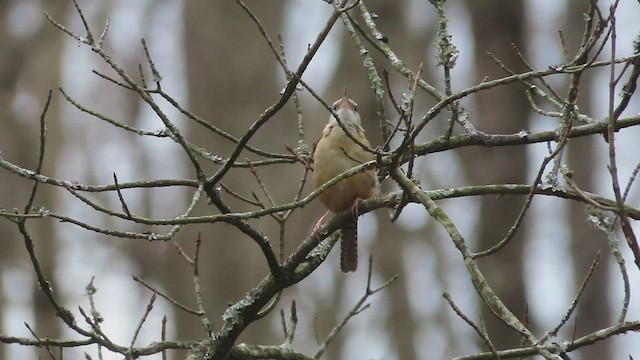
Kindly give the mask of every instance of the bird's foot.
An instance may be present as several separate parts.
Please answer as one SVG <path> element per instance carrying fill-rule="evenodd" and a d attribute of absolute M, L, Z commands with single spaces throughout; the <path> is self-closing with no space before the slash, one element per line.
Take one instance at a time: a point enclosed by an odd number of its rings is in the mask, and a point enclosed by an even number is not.
<path fill-rule="evenodd" d="M 312 230 L 311 236 L 314 237 L 316 237 L 320 235 L 320 229 L 324 224 L 331 213 L 329 212 L 331 211 L 327 211 L 317 222 L 314 226 Z"/>
<path fill-rule="evenodd" d="M 363 199 L 358 197 L 354 202 L 351 207 L 351 210 L 353 214 L 356 218 L 359 216 L 359 208 L 363 202 Z"/>

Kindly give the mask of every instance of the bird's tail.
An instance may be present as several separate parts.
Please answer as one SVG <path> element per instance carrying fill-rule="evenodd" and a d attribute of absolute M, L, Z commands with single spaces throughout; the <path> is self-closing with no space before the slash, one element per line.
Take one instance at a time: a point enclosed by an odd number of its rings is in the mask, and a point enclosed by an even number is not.
<path fill-rule="evenodd" d="M 357 245 L 357 219 L 355 219 L 348 223 L 341 231 L 341 244 L 340 267 L 342 272 L 346 273 L 356 271 L 358 262 Z"/>

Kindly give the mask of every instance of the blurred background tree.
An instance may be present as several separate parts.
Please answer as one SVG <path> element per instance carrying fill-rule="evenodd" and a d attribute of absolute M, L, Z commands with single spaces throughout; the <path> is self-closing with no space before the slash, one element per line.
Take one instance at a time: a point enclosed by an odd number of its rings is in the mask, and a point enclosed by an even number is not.
<path fill-rule="evenodd" d="M 288 80 L 249 15 L 235 2 L 186 1 L 94 2 L 78 1 L 96 36 L 108 16 L 111 20 L 105 47 L 123 69 L 133 75 L 146 60 L 138 40 L 144 37 L 162 78 L 163 89 L 195 115 L 239 138 L 276 99 Z M 498 350 L 520 347 L 522 338 L 481 306 L 458 254 L 440 225 L 417 204 L 409 204 L 394 224 L 384 208 L 360 218 L 360 264 L 373 255 L 373 279 L 380 283 L 398 274 L 398 280 L 371 300 L 371 307 L 351 321 L 325 351 L 325 358 L 436 359 L 487 351 L 478 336 L 455 315 L 441 295 L 448 291 L 461 309 L 475 321 L 481 312 L 489 336 Z M 71 1 L 13 0 L 0 4 L 0 150 L 4 159 L 30 170 L 38 166 L 39 118 L 48 89 L 60 86 L 80 104 L 135 128 L 155 131 L 164 127 L 139 97 L 89 72 L 93 69 L 115 76 L 109 67 L 45 20 L 43 12 L 81 35 L 82 24 Z M 575 314 L 575 323 L 563 327 L 563 338 L 585 335 L 615 323 L 623 292 L 617 265 L 612 261 L 606 235 L 588 226 L 583 203 L 536 197 L 526 220 L 512 241 L 497 254 L 478 260 L 482 272 L 505 304 L 539 336 L 557 324 L 577 291 L 598 249 L 604 252 Z M 171 242 L 151 242 L 111 237 L 50 220 L 28 221 L 42 269 L 60 300 L 73 310 L 87 304 L 84 287 L 95 277 L 97 306 L 106 320 L 102 328 L 121 344 L 128 344 L 149 297 L 149 291 L 129 279 L 133 273 L 184 304 L 196 304 L 190 268 Z M 491 53 L 515 72 L 528 71 L 512 45 L 538 70 L 566 62 L 556 31 L 561 30 L 570 56 L 576 53 L 583 32 L 589 1 L 449 1 L 445 4 L 452 41 L 461 50 L 452 74 L 453 92 L 507 75 L 486 52 Z M 194 179 L 193 169 L 180 146 L 165 138 L 139 137 L 79 111 L 55 90 L 48 116 L 48 135 L 43 174 L 85 184 L 112 184 L 114 171 L 121 182 L 157 179 Z M 261 250 L 234 226 L 219 223 L 186 225 L 173 239 L 191 256 L 198 233 L 203 239 L 200 268 L 204 308 L 217 329 L 229 304 L 238 301 L 270 271 Z M 546 144 L 511 147 L 471 146 L 417 158 L 414 173 L 426 190 L 501 183 L 531 184 L 545 154 Z M 0 253 L 0 334 L 34 337 L 21 323 L 25 320 L 40 338 L 64 338 L 69 335 L 39 288 L 14 223 L 0 220 L 3 249 Z M 295 350 L 310 354 L 364 292 L 366 265 L 350 276 L 339 273 L 335 250 L 324 265 L 299 284 L 284 291 L 278 309 L 296 299 L 299 319 Z M 340 97 L 344 87 L 357 102 L 372 146 L 382 145 L 375 97 L 360 53 L 339 19 L 302 78 L 328 102 Z M 372 0 L 365 1 L 388 45 L 410 70 L 424 64 L 422 79 L 444 92 L 442 69 L 436 60 L 438 20 L 434 7 L 425 2 Z M 477 130 L 492 134 L 513 134 L 523 130 L 555 130 L 558 122 L 533 113 L 522 84 L 514 83 L 483 91 L 461 100 Z M 328 3 L 287 1 L 246 1 L 273 40 L 281 33 L 289 67 L 294 70 L 333 10 Z M 456 223 L 474 252 L 490 248 L 507 234 L 524 203 L 523 195 L 452 198 L 439 202 Z M 291 101 L 252 138 L 250 145 L 273 153 L 286 153 L 285 144 L 295 149 L 312 148 L 330 115 L 307 91 L 298 91 L 304 122 L 304 137 L 299 134 L 296 105 Z M 570 140 L 564 159 L 581 188 L 611 198 L 605 142 L 597 136 Z M 163 232 L 170 228 L 128 223 L 91 210 L 58 187 L 41 186 L 35 204 L 103 228 L 135 232 Z M 172 218 L 183 212 L 193 193 L 181 187 L 122 190 L 132 212 L 148 218 Z M 293 213 L 284 230 L 271 216 L 251 220 L 250 225 L 274 241 L 283 237 L 285 254 L 293 252 L 325 210 L 315 201 Z M 160 317 L 168 314 L 168 340 L 190 340 L 206 338 L 198 318 L 158 300 L 137 344 L 159 340 Z M 256 168 L 276 204 L 291 202 L 305 169 L 301 164 L 284 163 Z M 226 159 L 237 145 L 205 130 L 154 94 L 155 98 L 190 142 Z M 584 73 L 577 102 L 581 113 L 605 120 L 607 69 Z M 0 173 L 0 209 L 24 208 L 33 182 L 6 170 Z M 610 338 L 578 353 L 582 360 L 640 356 L 632 345 L 637 335 Z M 280 319 L 276 312 L 245 330 L 236 343 L 277 344 L 282 342 Z M 618 13 L 619 56 L 631 56 L 633 39 L 640 31 L 634 20 L 639 4 L 623 2 Z M 389 71 L 389 89 L 399 102 L 409 83 L 378 50 L 366 43 L 379 74 Z M 626 180 L 636 166 L 637 130 L 633 128 L 618 137 L 621 177 Z M 222 181 L 243 196 L 265 199 L 247 168 L 233 168 Z M 0 359 L 47 357 L 46 350 L 0 344 Z M 445 134 L 448 116 L 445 111 L 416 138 L 421 144 Z M 416 122 L 437 102 L 428 94 L 418 91 L 414 104 Z M 93 199 L 114 210 L 121 207 L 116 193 L 98 194 Z M 569 89 L 569 76 L 548 79 L 561 95 Z M 234 212 L 256 209 L 225 194 Z M 201 200 L 194 214 L 212 214 L 214 206 Z M 86 351 L 95 356 L 95 349 L 64 350 L 70 359 Z M 204 171 L 209 175 L 220 169 L 220 164 L 205 161 Z M 390 99 L 385 98 L 388 120 L 397 121 Z M 245 149 L 236 161 L 256 160 L 256 155 Z M 626 203 L 637 204 L 638 193 L 633 187 Z M 388 179 L 382 186 L 386 192 L 400 188 Z M 630 306 L 629 319 L 639 318 L 638 306 Z M 637 114 L 640 108 L 635 101 L 624 114 Z M 629 265 L 632 283 L 638 284 L 637 270 Z M 546 262 L 548 252 L 557 254 L 552 265 Z M 622 245 L 628 265 L 634 256 Z M 170 356 L 184 358 L 186 351 L 175 351 Z M 606 16 L 609 2 L 598 3 Z M 608 59 L 606 47 L 599 59 Z M 357 7 L 350 13 L 359 20 Z"/>

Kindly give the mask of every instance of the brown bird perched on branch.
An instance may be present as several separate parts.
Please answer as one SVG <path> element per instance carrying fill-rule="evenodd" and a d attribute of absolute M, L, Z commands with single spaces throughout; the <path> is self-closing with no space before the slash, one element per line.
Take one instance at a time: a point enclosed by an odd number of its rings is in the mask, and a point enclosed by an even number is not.
<path fill-rule="evenodd" d="M 314 227 L 314 234 L 318 231 L 319 227 L 325 222 L 330 213 L 337 214 L 350 208 L 356 217 L 341 229 L 341 248 L 340 267 L 344 273 L 357 270 L 357 212 L 358 202 L 374 196 L 378 193 L 378 180 L 374 170 L 369 170 L 344 179 L 326 189 L 319 197 L 320 202 L 329 209 L 322 217 Z M 323 137 L 317 144 L 314 155 L 314 171 L 313 180 L 314 188 L 318 188 L 338 175 L 360 164 L 373 160 L 373 154 L 364 150 L 362 146 L 353 141 L 340 126 L 332 113 L 323 131 Z M 370 144 L 361 125 L 361 118 L 357 111 L 357 104 L 346 96 L 346 90 L 345 95 L 333 104 L 333 109 L 344 126 L 354 138 L 369 148 Z"/>

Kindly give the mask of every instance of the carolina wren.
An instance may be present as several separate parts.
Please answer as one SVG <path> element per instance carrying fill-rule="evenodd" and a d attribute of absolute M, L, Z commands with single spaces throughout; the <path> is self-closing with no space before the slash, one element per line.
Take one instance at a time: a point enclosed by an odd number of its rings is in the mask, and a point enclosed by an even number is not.
<path fill-rule="evenodd" d="M 324 191 L 319 197 L 320 202 L 329 210 L 323 215 L 314 228 L 314 234 L 326 220 L 330 213 L 336 214 L 352 208 L 356 217 L 341 229 L 341 248 L 340 267 L 343 273 L 357 270 L 357 210 L 358 202 L 376 195 L 378 191 L 378 180 L 374 170 L 369 170 L 341 180 Z M 317 144 L 314 155 L 314 167 L 313 184 L 316 189 L 345 171 L 366 162 L 373 160 L 373 154 L 365 150 L 351 139 L 340 126 L 332 114 L 323 131 L 323 137 Z M 346 94 L 333 104 L 333 109 L 345 127 L 353 137 L 366 146 L 370 146 L 369 142 L 361 125 L 361 118 L 357 111 L 357 104 L 347 97 Z"/>

